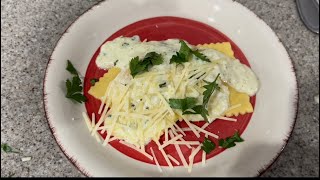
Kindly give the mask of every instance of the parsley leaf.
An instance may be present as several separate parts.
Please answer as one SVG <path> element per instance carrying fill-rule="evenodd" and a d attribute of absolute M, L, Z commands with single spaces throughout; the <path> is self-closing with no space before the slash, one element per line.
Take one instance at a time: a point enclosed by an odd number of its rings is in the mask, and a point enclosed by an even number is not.
<path fill-rule="evenodd" d="M 191 97 L 187 97 L 183 99 L 169 99 L 169 104 L 171 108 L 176 109 L 181 109 L 183 113 L 188 109 L 191 109 L 196 106 L 196 104 L 195 106 L 197 100 L 196 99 L 196 98 Z"/>
<path fill-rule="evenodd" d="M 167 87 L 166 86 L 166 82 L 165 82 L 161 84 L 159 84 L 159 88 Z"/>
<path fill-rule="evenodd" d="M 94 86 L 96 82 L 100 81 L 96 78 L 94 78 L 90 80 L 91 87 L 92 86 Z"/>
<path fill-rule="evenodd" d="M 70 61 L 71 60 L 67 60 L 67 66 L 66 70 L 70 72 L 71 74 L 76 75 L 78 76 L 78 72 L 77 71 L 74 67 Z"/>
<path fill-rule="evenodd" d="M 143 60 L 140 61 L 138 56 L 134 58 L 132 58 L 129 65 L 131 74 L 133 77 L 133 78 L 140 73 L 147 71 L 148 71 L 148 68 L 155 65 L 159 65 L 163 63 L 163 59 L 162 55 L 155 52 L 150 52 L 146 54 Z"/>
<path fill-rule="evenodd" d="M 208 120 L 207 116 L 209 115 L 207 110 L 205 109 L 203 105 L 196 105 L 197 99 L 192 97 L 187 97 L 183 99 L 169 99 L 169 104 L 171 108 L 176 109 L 180 109 L 182 112 L 182 114 L 199 114 L 203 117 L 205 121 L 209 121 Z"/>
<path fill-rule="evenodd" d="M 87 100 L 85 96 L 82 93 L 82 91 L 83 89 L 81 80 L 76 70 L 69 60 L 68 59 L 67 65 L 67 69 L 70 73 L 74 75 L 72 79 L 71 80 L 69 79 L 66 80 L 66 86 L 67 92 L 66 96 L 67 98 L 75 100 L 77 102 L 81 103 L 86 101 Z"/>
<path fill-rule="evenodd" d="M 214 81 L 212 83 L 204 81 L 208 84 L 203 87 L 206 89 L 203 93 L 204 97 L 203 98 L 203 104 L 201 105 L 196 105 L 196 98 L 188 97 L 187 97 L 184 99 L 169 99 L 169 103 L 171 108 L 176 109 L 180 109 L 182 110 L 182 114 L 199 114 L 203 117 L 206 122 L 208 122 L 208 117 L 206 116 L 209 116 L 208 110 L 206 108 L 207 104 L 209 101 L 210 97 L 215 90 L 220 88 L 216 82 L 220 74 L 218 74 Z"/>
<path fill-rule="evenodd" d="M 21 152 L 15 151 L 14 151 L 12 147 L 10 147 L 7 143 L 3 143 L 2 145 L 1 143 L 1 148 L 4 152 L 9 153 L 19 153 Z"/>
<path fill-rule="evenodd" d="M 216 146 L 215 143 L 210 140 L 211 139 L 206 138 L 205 139 L 202 144 L 201 149 L 207 153 L 205 154 L 208 154 L 215 149 Z"/>
<path fill-rule="evenodd" d="M 155 52 L 150 52 L 146 54 L 143 60 L 144 61 L 149 65 L 159 65 L 163 63 L 163 59 L 162 55 Z"/>
<path fill-rule="evenodd" d="M 180 40 L 179 42 L 181 45 L 179 52 L 181 54 L 187 58 L 189 58 L 189 56 L 190 56 L 192 51 L 188 46 L 183 40 Z"/>
<path fill-rule="evenodd" d="M 193 50 L 189 47 L 188 46 L 183 40 L 178 41 L 180 42 L 181 46 L 179 52 L 176 52 L 176 55 L 173 55 L 170 60 L 170 64 L 174 62 L 178 64 L 181 64 L 185 62 L 188 62 L 192 54 L 199 58 L 200 59 L 204 61 L 210 62 L 210 60 L 203 54 L 198 51 L 200 50 Z"/>
<path fill-rule="evenodd" d="M 226 140 L 222 139 L 219 140 L 219 146 L 221 146 L 223 148 L 230 148 L 236 146 L 235 142 L 230 138 L 226 138 Z"/>
<path fill-rule="evenodd" d="M 170 60 L 170 63 L 173 63 L 174 62 L 178 64 L 181 64 L 185 62 L 188 62 L 191 55 L 192 55 L 192 51 L 187 45 L 184 41 L 180 40 L 179 42 L 181 45 L 179 52 L 178 53 L 177 51 L 175 56 L 174 54 Z"/>
<path fill-rule="evenodd" d="M 239 133 L 240 132 L 236 131 L 232 138 L 233 138 L 235 142 L 242 142 L 245 140 L 241 138 Z"/>
<path fill-rule="evenodd" d="M 79 93 L 74 93 L 76 94 L 73 94 L 67 97 L 67 98 L 72 99 L 79 103 L 85 102 L 87 100 L 85 96 L 83 94 Z"/>
<path fill-rule="evenodd" d="M 232 137 L 228 137 L 224 140 L 225 139 L 220 139 L 219 142 L 219 146 L 221 146 L 223 148 L 230 148 L 236 146 L 235 142 L 241 142 L 245 141 L 240 137 L 238 130 Z"/>
<path fill-rule="evenodd" d="M 202 105 L 198 105 L 194 107 L 191 109 L 195 112 L 187 111 L 183 112 L 183 114 L 199 114 L 203 117 L 206 122 L 208 122 L 208 118 L 207 117 L 209 114 L 207 109 Z"/>
<path fill-rule="evenodd" d="M 199 50 L 194 50 L 196 51 L 192 51 L 193 55 L 194 55 L 198 58 L 202 60 L 207 62 L 211 62 L 205 55 L 199 52 Z"/>
<path fill-rule="evenodd" d="M 178 52 L 176 52 L 176 55 L 173 55 L 170 60 L 170 64 L 172 64 L 174 62 L 178 64 L 181 64 L 185 62 L 188 62 L 188 58 L 187 60 L 184 55 L 183 55 Z"/>
<path fill-rule="evenodd" d="M 132 76 L 135 77 L 138 73 L 143 72 L 146 68 L 146 64 L 144 64 L 140 63 L 138 55 L 137 57 L 131 59 L 129 66 L 130 66 L 130 71 Z"/>
<path fill-rule="evenodd" d="M 216 89 L 219 89 L 219 87 L 217 83 L 216 82 L 220 74 L 218 74 L 215 79 L 212 83 L 206 81 L 204 81 L 208 84 L 203 86 L 206 90 L 203 93 L 204 97 L 203 95 L 203 105 L 206 106 L 209 101 L 210 97 Z"/>

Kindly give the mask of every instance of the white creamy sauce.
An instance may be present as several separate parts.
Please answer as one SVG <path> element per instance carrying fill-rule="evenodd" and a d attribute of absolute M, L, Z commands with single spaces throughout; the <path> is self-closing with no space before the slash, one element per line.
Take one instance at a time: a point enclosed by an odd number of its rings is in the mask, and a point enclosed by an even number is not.
<path fill-rule="evenodd" d="M 119 37 L 112 41 L 106 42 L 101 48 L 99 56 L 97 58 L 96 63 L 98 67 L 104 69 L 108 69 L 114 66 L 116 61 L 116 66 L 122 69 L 128 69 L 130 60 L 138 55 L 141 59 L 149 52 L 156 52 L 162 54 L 165 62 L 160 65 L 152 67 L 158 70 L 164 70 L 168 68 L 170 59 L 178 50 L 179 52 L 180 44 L 178 39 L 170 39 L 163 41 L 157 41 L 141 42 L 138 36 L 135 36 L 130 38 L 126 37 Z M 259 85 L 258 80 L 253 71 L 245 65 L 240 63 L 238 60 L 233 60 L 226 56 L 222 53 L 212 49 L 204 48 L 199 48 L 199 50 L 209 58 L 213 62 L 218 61 L 219 66 L 221 75 L 221 79 L 240 92 L 246 93 L 251 96 L 257 92 Z M 200 64 L 206 63 L 206 62 L 199 60 L 194 60 Z M 192 45 L 188 44 L 189 47 L 193 47 Z"/>
<path fill-rule="evenodd" d="M 258 80 L 253 71 L 248 67 L 247 66 L 240 63 L 239 60 L 228 60 L 230 61 L 225 61 L 219 64 L 219 66 L 221 74 L 221 79 L 224 81 L 232 87 L 236 89 L 237 91 L 245 93 L 251 96 L 252 96 L 257 92 L 259 85 Z"/>
<path fill-rule="evenodd" d="M 207 48 L 199 48 L 199 51 L 205 55 L 212 62 L 205 62 L 193 56 L 191 60 L 182 65 L 172 64 L 169 63 L 171 58 L 180 48 L 180 44 L 178 39 L 170 39 L 163 41 L 155 41 L 141 42 L 138 36 L 132 37 L 119 37 L 112 41 L 107 42 L 101 47 L 99 56 L 97 58 L 96 63 L 99 68 L 108 69 L 115 66 L 121 69 L 121 71 L 114 81 L 125 87 L 130 84 L 128 95 L 131 104 L 126 104 L 131 112 L 151 109 L 158 109 L 164 98 L 167 104 L 170 98 L 177 98 L 193 97 L 197 98 L 198 104 L 202 103 L 205 82 L 201 79 L 212 83 L 219 73 L 220 77 L 217 82 L 219 84 L 220 90 L 215 91 L 211 96 L 207 107 L 209 114 L 208 118 L 210 122 L 223 115 L 225 111 L 229 108 L 229 90 L 222 82 L 226 83 L 240 92 L 246 93 L 251 96 L 257 92 L 259 85 L 258 80 L 253 71 L 245 65 L 241 64 L 238 59 L 234 60 L 215 50 Z M 161 53 L 165 61 L 160 65 L 156 65 L 152 67 L 144 74 L 148 76 L 141 77 L 138 75 L 133 79 L 130 73 L 129 65 L 130 60 L 138 55 L 141 60 L 149 52 Z M 133 138 L 142 131 L 137 127 L 129 124 L 125 125 L 126 121 L 133 121 L 131 120 L 120 120 L 120 124 L 117 124 L 114 132 L 117 137 L 125 139 L 131 143 L 136 145 L 140 143 L 138 138 Z M 143 129 L 147 127 L 140 127 L 144 130 L 142 134 L 144 139 L 144 143 L 148 143 L 153 137 L 161 135 L 162 130 L 166 128 L 165 120 L 163 123 Z M 184 115 L 185 118 L 191 121 L 198 121 L 204 119 L 199 115 Z M 150 125 L 149 119 L 142 119 L 144 126 Z M 126 88 L 121 88 L 115 92 L 122 92 Z M 186 42 L 190 48 L 195 49 L 197 48 L 191 45 Z M 133 137 L 129 138 L 128 133 Z M 163 98 L 159 97 L 160 93 Z"/>
<path fill-rule="evenodd" d="M 117 38 L 112 41 L 107 42 L 101 47 L 100 52 L 97 58 L 96 63 L 99 68 L 106 69 L 112 68 L 117 60 L 116 66 L 122 69 L 125 69 L 129 67 L 129 63 L 132 58 L 138 56 L 142 58 L 149 52 L 155 52 L 159 53 L 163 55 L 164 59 L 168 64 L 170 59 L 180 47 L 179 40 L 175 39 L 171 39 L 164 41 L 157 41 L 141 42 L 138 36 L 131 37 L 133 38 L 121 37 Z M 160 68 L 166 65 L 159 65 L 157 68 L 162 69 Z"/>

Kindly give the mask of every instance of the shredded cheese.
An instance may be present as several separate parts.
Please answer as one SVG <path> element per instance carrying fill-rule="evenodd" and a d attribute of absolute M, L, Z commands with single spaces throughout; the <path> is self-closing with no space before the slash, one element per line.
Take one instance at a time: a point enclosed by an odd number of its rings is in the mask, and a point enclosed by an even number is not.
<path fill-rule="evenodd" d="M 118 116 L 115 117 L 117 118 L 115 118 L 111 127 L 109 131 L 108 129 L 107 136 L 107 138 L 106 136 L 104 143 L 103 141 L 103 146 L 106 146 L 108 143 L 114 128 L 116 123 L 118 119 Z"/>
<path fill-rule="evenodd" d="M 101 103 L 98 111 L 98 114 L 101 114 L 101 110 L 102 112 L 104 106 L 104 108 L 108 108 L 110 101 L 109 99 L 108 102 L 105 104 L 106 99 L 109 94 L 110 96 L 110 91 L 112 86 L 114 83 L 114 81 L 111 81 L 111 82 L 107 88 L 104 95 L 101 99 Z"/>
<path fill-rule="evenodd" d="M 104 103 L 106 98 L 104 96 L 101 101 L 101 104 L 98 111 L 98 114 L 102 114 L 101 113 L 103 109 L 103 107 L 108 108 L 106 107 L 105 107 L 105 103 Z"/>
<path fill-rule="evenodd" d="M 165 128 L 165 140 L 163 141 L 167 142 L 168 140 L 168 128 Z"/>
<path fill-rule="evenodd" d="M 175 123 L 173 124 L 175 128 L 179 131 L 185 136 L 186 136 L 186 135 L 180 127 Z"/>
<path fill-rule="evenodd" d="M 162 117 L 156 119 L 154 123 L 152 123 L 154 124 L 150 126 L 150 130 L 151 128 L 152 130 L 153 126 L 157 125 L 157 123 L 158 123 L 166 116 L 167 112 L 165 112 Z"/>
<path fill-rule="evenodd" d="M 174 93 L 176 92 L 180 85 L 182 81 L 188 70 L 189 64 L 185 65 L 185 67 L 183 71 L 183 73 L 182 73 L 177 85 L 175 86 Z"/>
<path fill-rule="evenodd" d="M 205 123 L 201 128 L 202 129 L 204 129 L 210 125 L 209 123 Z"/>
<path fill-rule="evenodd" d="M 22 162 L 30 161 L 32 158 L 33 157 L 24 157 L 22 158 L 21 159 Z"/>
<path fill-rule="evenodd" d="M 186 123 L 192 131 L 196 136 L 198 139 L 200 136 L 200 135 L 196 130 L 194 127 L 195 127 L 195 126 L 191 124 L 188 119 L 187 121 L 186 118 L 183 118 Z M 197 127 L 198 127 L 197 125 L 196 128 Z"/>
<path fill-rule="evenodd" d="M 95 113 L 92 113 L 91 124 L 91 128 L 94 128 L 95 124 Z"/>
<path fill-rule="evenodd" d="M 101 126 L 96 129 L 98 130 L 105 130 L 106 127 L 105 126 Z"/>
<path fill-rule="evenodd" d="M 170 133 L 171 131 L 174 135 L 178 136 L 178 133 L 175 131 L 171 130 Z M 190 145 L 191 144 L 185 144 L 189 149 L 192 148 Z M 179 138 L 180 141 L 185 142 L 186 142 L 183 138 Z"/>
<path fill-rule="evenodd" d="M 159 147 L 161 146 L 158 140 L 154 140 L 155 142 L 158 146 L 158 148 L 164 157 L 165 160 L 170 168 L 174 168 L 173 167 L 169 159 L 168 158 L 168 157 L 164 150 L 161 148 Z"/>
<path fill-rule="evenodd" d="M 93 131 L 98 131 L 97 130 L 99 126 L 100 128 L 100 126 L 103 122 L 104 121 L 104 117 L 106 116 L 108 108 L 104 108 L 104 109 L 100 118 L 99 121 L 98 121 L 93 129 Z M 92 132 L 91 136 L 92 135 L 93 137 L 94 133 Z"/>
<path fill-rule="evenodd" d="M 195 125 L 192 126 L 201 132 L 205 134 L 207 134 L 217 139 L 219 138 L 219 136 L 210 132 L 203 129 Z"/>
<path fill-rule="evenodd" d="M 177 136 L 178 134 L 176 131 L 175 127 L 173 126 L 170 127 L 172 132 Z"/>
<path fill-rule="evenodd" d="M 115 140 L 117 140 L 117 138 L 115 137 L 111 137 L 109 140 L 109 142 L 111 142 Z"/>
<path fill-rule="evenodd" d="M 193 131 L 189 128 L 180 128 L 184 131 Z"/>
<path fill-rule="evenodd" d="M 87 126 L 89 130 L 90 133 L 92 131 L 91 124 L 91 123 L 87 114 L 88 113 L 82 112 L 83 117 Z"/>
<path fill-rule="evenodd" d="M 172 109 L 168 103 L 164 98 L 158 91 L 157 93 L 158 95 L 167 109 L 168 111 L 171 115 L 172 116 L 174 116 L 175 115 Z"/>
<path fill-rule="evenodd" d="M 135 118 L 149 119 L 150 117 L 135 113 L 131 113 L 119 112 L 115 112 L 117 113 L 113 113 L 113 115 L 123 116 Z"/>
<path fill-rule="evenodd" d="M 151 160 L 153 160 L 153 157 L 149 154 L 136 147 L 135 146 L 125 142 L 121 140 L 120 142 L 119 140 L 120 143 L 137 151 L 144 155 Z"/>
<path fill-rule="evenodd" d="M 159 171 L 162 172 L 161 166 L 160 166 L 156 157 L 152 148 L 151 146 L 150 149 L 150 150 L 154 159 L 155 162 Z"/>
<path fill-rule="evenodd" d="M 104 121 L 105 116 L 107 116 L 111 111 L 112 113 L 113 109 L 109 109 L 111 110 L 107 112 L 107 109 L 109 108 L 105 108 L 102 115 L 99 120 L 97 124 L 95 126 L 93 130 L 93 131 L 97 131 L 97 130 Z M 105 146 L 106 146 L 110 137 L 114 127 L 117 119 L 118 119 L 118 116 L 117 117 L 116 115 L 112 117 L 116 117 L 116 120 L 114 121 L 109 133 L 108 133 L 106 138 L 103 144 Z M 123 106 L 124 105 L 124 101 L 122 101 L 117 107 L 116 105 L 117 109 L 115 109 L 115 112 L 119 111 Z M 129 89 L 126 89 L 124 95 L 125 96 L 126 96 L 128 91 L 127 90 Z M 92 135 L 94 135 L 94 132 L 92 132 Z M 129 85 L 130 87 L 130 84 Z"/>
<path fill-rule="evenodd" d="M 188 165 L 184 156 L 182 153 L 181 149 L 180 149 L 179 145 L 175 144 L 174 145 L 176 150 L 179 156 L 180 160 L 181 160 L 184 167 L 187 168 L 188 168 Z M 169 131 L 169 134 L 172 139 L 174 137 L 171 131 Z"/>
<path fill-rule="evenodd" d="M 97 133 L 99 132 L 95 132 L 95 134 L 94 135 L 96 140 L 99 144 L 101 142 L 101 138 L 100 140 L 101 136 Z"/>
<path fill-rule="evenodd" d="M 195 155 L 200 151 L 201 147 L 201 145 L 199 146 L 194 150 L 192 152 L 190 156 L 189 157 L 189 161 L 188 172 L 190 173 L 192 170 L 193 163 Z"/>
<path fill-rule="evenodd" d="M 187 145 L 198 145 L 201 143 L 198 141 L 176 141 L 171 144 Z"/>
<path fill-rule="evenodd" d="M 101 142 L 101 138 L 100 140 L 101 136 L 100 136 L 97 131 L 93 131 L 93 130 L 95 119 L 94 113 L 92 114 L 92 118 L 91 123 L 89 118 L 87 114 L 88 113 L 83 112 L 82 114 L 87 126 L 89 130 L 89 132 L 92 132 L 97 142 L 99 143 Z"/>
<path fill-rule="evenodd" d="M 172 161 L 177 165 L 180 165 L 179 161 L 175 159 L 175 158 L 170 155 L 168 155 L 168 158 Z"/>
<path fill-rule="evenodd" d="M 235 122 L 238 120 L 234 118 L 224 117 L 218 117 L 218 119 L 223 120 Z"/>
<path fill-rule="evenodd" d="M 160 146 L 159 145 L 159 149 L 162 149 L 167 146 L 178 140 L 178 139 L 183 137 L 181 134 L 177 136 L 174 136 L 176 137 L 169 139 L 171 140 L 166 141 L 165 143 Z"/>

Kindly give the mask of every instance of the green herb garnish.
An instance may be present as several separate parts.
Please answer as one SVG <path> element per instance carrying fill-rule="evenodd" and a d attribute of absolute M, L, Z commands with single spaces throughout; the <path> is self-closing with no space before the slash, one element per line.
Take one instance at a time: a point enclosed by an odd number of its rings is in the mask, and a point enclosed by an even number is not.
<path fill-rule="evenodd" d="M 67 66 L 66 70 L 68 71 L 73 75 L 74 75 L 78 76 L 78 72 L 77 71 L 69 60 L 67 60 Z"/>
<path fill-rule="evenodd" d="M 82 89 L 83 89 L 81 80 L 77 72 L 77 71 L 69 60 L 67 62 L 67 66 L 66 70 L 70 72 L 73 76 L 74 75 L 72 79 L 71 80 L 69 79 L 66 80 L 66 86 L 67 92 L 66 97 L 70 99 L 74 100 L 79 103 L 85 102 L 87 100 L 85 96 L 82 93 Z"/>
<path fill-rule="evenodd" d="M 205 55 L 199 52 L 199 50 L 194 50 L 196 51 L 192 51 L 193 55 L 194 55 L 198 58 L 202 60 L 207 62 L 211 62 Z"/>
<path fill-rule="evenodd" d="M 155 52 L 150 52 L 146 54 L 144 58 L 140 61 L 138 56 L 134 58 L 132 58 L 129 65 L 130 67 L 130 71 L 132 76 L 134 77 L 140 73 L 142 73 L 148 71 L 149 68 L 155 65 L 159 65 L 163 63 L 163 59 L 162 55 Z"/>
<path fill-rule="evenodd" d="M 116 66 L 119 60 L 117 60 L 114 62 L 114 66 Z"/>
<path fill-rule="evenodd" d="M 100 81 L 96 78 L 94 78 L 90 80 L 91 87 L 92 86 L 94 86 L 96 82 Z"/>
<path fill-rule="evenodd" d="M 1 143 L 1 148 L 4 152 L 9 153 L 20 153 L 20 152 L 13 150 L 14 149 L 7 144 L 8 143 L 3 143 L 2 145 Z"/>
<path fill-rule="evenodd" d="M 207 153 L 205 154 L 208 154 L 215 149 L 216 146 L 215 143 L 210 140 L 211 139 L 206 138 L 205 139 L 202 144 L 201 149 Z"/>
<path fill-rule="evenodd" d="M 202 105 L 197 105 L 196 102 L 196 98 L 188 97 L 187 97 L 183 99 L 169 99 L 169 103 L 171 108 L 176 109 L 180 109 L 182 110 L 182 114 L 199 114 L 203 117 L 206 122 L 208 122 L 208 117 L 206 116 L 209 116 L 208 110 L 206 109 L 207 103 L 208 103 L 211 96 L 216 89 L 219 89 L 219 87 L 217 83 L 216 82 L 220 74 L 218 74 L 214 81 L 212 83 L 204 81 L 208 84 L 204 86 L 202 86 L 206 89 L 203 93 L 204 97 L 203 96 L 203 101 Z"/>
<path fill-rule="evenodd" d="M 203 101 L 202 105 L 197 105 L 197 99 L 192 97 L 187 97 L 183 99 L 169 99 L 169 103 L 171 108 L 176 109 L 181 109 L 183 115 L 184 114 L 200 114 L 207 123 L 208 121 L 209 112 L 206 108 L 206 107 L 209 101 L 210 97 L 216 89 L 219 89 L 219 87 L 217 83 L 216 83 L 218 78 L 220 74 L 218 74 L 214 81 L 210 83 L 211 82 L 204 81 L 208 84 L 203 86 L 206 90 L 203 93 Z"/>
<path fill-rule="evenodd" d="M 163 59 L 162 55 L 155 52 L 150 52 L 146 54 L 143 60 L 144 63 L 148 64 L 148 66 L 150 66 L 159 65 L 163 63 Z"/>
<path fill-rule="evenodd" d="M 193 50 L 190 48 L 188 46 L 183 40 L 178 41 L 180 42 L 181 46 L 179 51 L 178 53 L 177 51 L 175 56 L 174 54 L 170 60 L 170 63 L 176 62 L 174 63 L 181 64 L 187 62 L 188 62 L 191 56 L 191 55 L 195 55 L 198 58 L 204 61 L 210 62 L 210 60 L 203 54 L 198 51 L 200 50 Z"/>
<path fill-rule="evenodd" d="M 182 112 L 182 114 L 200 114 L 204 119 L 204 120 L 208 121 L 207 117 L 208 113 L 208 112 L 204 107 L 203 105 L 197 105 L 196 102 L 197 102 L 196 98 L 191 97 L 187 97 L 183 99 L 169 99 L 169 104 L 171 108 L 176 109 L 180 109 Z"/>
<path fill-rule="evenodd" d="M 245 141 L 240 137 L 238 130 L 232 137 L 228 137 L 225 139 L 220 139 L 219 142 L 219 146 L 221 146 L 223 148 L 230 148 L 236 146 L 236 143 L 234 142 L 241 142 Z"/>
<path fill-rule="evenodd" d="M 209 115 L 208 111 L 205 107 L 204 105 L 198 105 L 192 108 L 193 111 L 186 111 L 182 113 L 185 114 L 199 114 L 203 117 L 206 122 L 208 122 L 208 120 L 207 116 Z"/>
<path fill-rule="evenodd" d="M 191 57 L 192 53 L 191 53 L 192 51 L 187 45 L 184 41 L 181 40 L 179 41 L 181 45 L 179 52 L 178 53 L 177 51 L 175 56 L 174 54 L 170 60 L 170 63 L 173 63 L 174 62 L 178 64 L 181 64 L 185 62 L 188 62 L 190 57 Z"/>
<path fill-rule="evenodd" d="M 191 109 L 196 106 L 197 99 L 192 97 L 187 97 L 183 99 L 169 99 L 169 104 L 171 108 L 176 109 L 181 109 L 183 113 L 187 110 L 190 109 Z"/>
<path fill-rule="evenodd" d="M 203 93 L 204 97 L 203 95 L 203 106 L 205 106 L 206 108 L 207 103 L 208 103 L 211 96 L 216 89 L 219 89 L 219 87 L 217 83 L 216 82 L 220 74 L 218 74 L 213 82 L 209 83 L 211 82 L 203 81 L 208 84 L 203 86 L 206 90 Z"/>
<path fill-rule="evenodd" d="M 159 84 L 160 89 L 161 88 L 166 87 L 166 82 L 163 82 L 165 83 Z"/>
<path fill-rule="evenodd" d="M 130 67 L 130 71 L 132 76 L 134 77 L 141 72 L 144 72 L 146 68 L 146 64 L 142 64 L 142 61 L 140 61 L 138 56 L 132 59 L 131 60 L 129 65 Z"/>

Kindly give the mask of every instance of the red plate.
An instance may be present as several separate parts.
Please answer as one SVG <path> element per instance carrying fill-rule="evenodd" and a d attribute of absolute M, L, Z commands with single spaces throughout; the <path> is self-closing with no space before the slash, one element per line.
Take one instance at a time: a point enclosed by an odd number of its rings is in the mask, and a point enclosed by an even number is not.
<path fill-rule="evenodd" d="M 238 59 L 244 64 L 250 67 L 249 63 L 244 55 L 235 43 L 232 42 L 229 38 L 219 31 L 212 27 L 196 21 L 183 18 L 173 17 L 169 17 L 158 17 L 142 20 L 129 25 L 119 30 L 105 41 L 109 41 L 121 36 L 132 37 L 130 36 L 139 35 L 141 40 L 156 40 L 158 41 L 173 38 L 185 40 L 194 45 L 207 43 L 230 42 L 236 58 Z M 90 79 L 102 77 L 107 71 L 97 68 L 95 61 L 100 51 L 100 46 L 92 58 L 87 69 L 85 78 L 84 79 L 84 93 L 88 100 L 85 104 L 88 114 L 95 112 L 97 121 L 100 117 L 97 112 L 100 106 L 100 101 L 87 93 L 90 88 Z M 218 135 L 221 138 L 231 136 L 238 130 L 242 134 L 251 119 L 252 113 L 237 116 L 237 122 L 232 122 L 220 120 L 216 120 L 207 127 L 206 130 Z M 126 155 L 137 160 L 148 163 L 155 164 L 155 163 L 136 151 L 121 144 L 117 141 L 113 141 L 109 144 Z M 153 141 L 146 146 L 146 152 L 151 154 L 150 147 L 152 147 L 158 160 L 160 165 L 167 166 L 167 164 L 161 153 L 158 149 L 156 144 Z M 181 166 L 182 163 L 173 145 L 169 145 L 164 149 L 166 153 L 179 160 Z M 187 136 L 184 137 L 185 140 L 198 140 L 202 142 L 204 138 L 204 134 L 202 132 L 199 139 L 191 132 L 186 132 Z M 181 144 L 182 151 L 187 161 L 192 150 Z M 217 148 L 207 155 L 207 159 L 211 158 L 223 151 L 221 148 Z M 195 156 L 194 163 L 201 162 L 201 153 L 199 153 Z M 250 101 L 254 108 L 255 102 L 255 96 L 250 98 Z M 177 124 L 181 127 L 188 127 L 184 122 L 180 122 Z M 218 145 L 218 140 L 212 137 L 208 137 L 214 142 Z M 202 126 L 205 122 L 200 122 L 196 125 Z M 106 133 L 102 134 L 105 139 Z M 165 138 L 161 137 L 160 142 Z"/>

